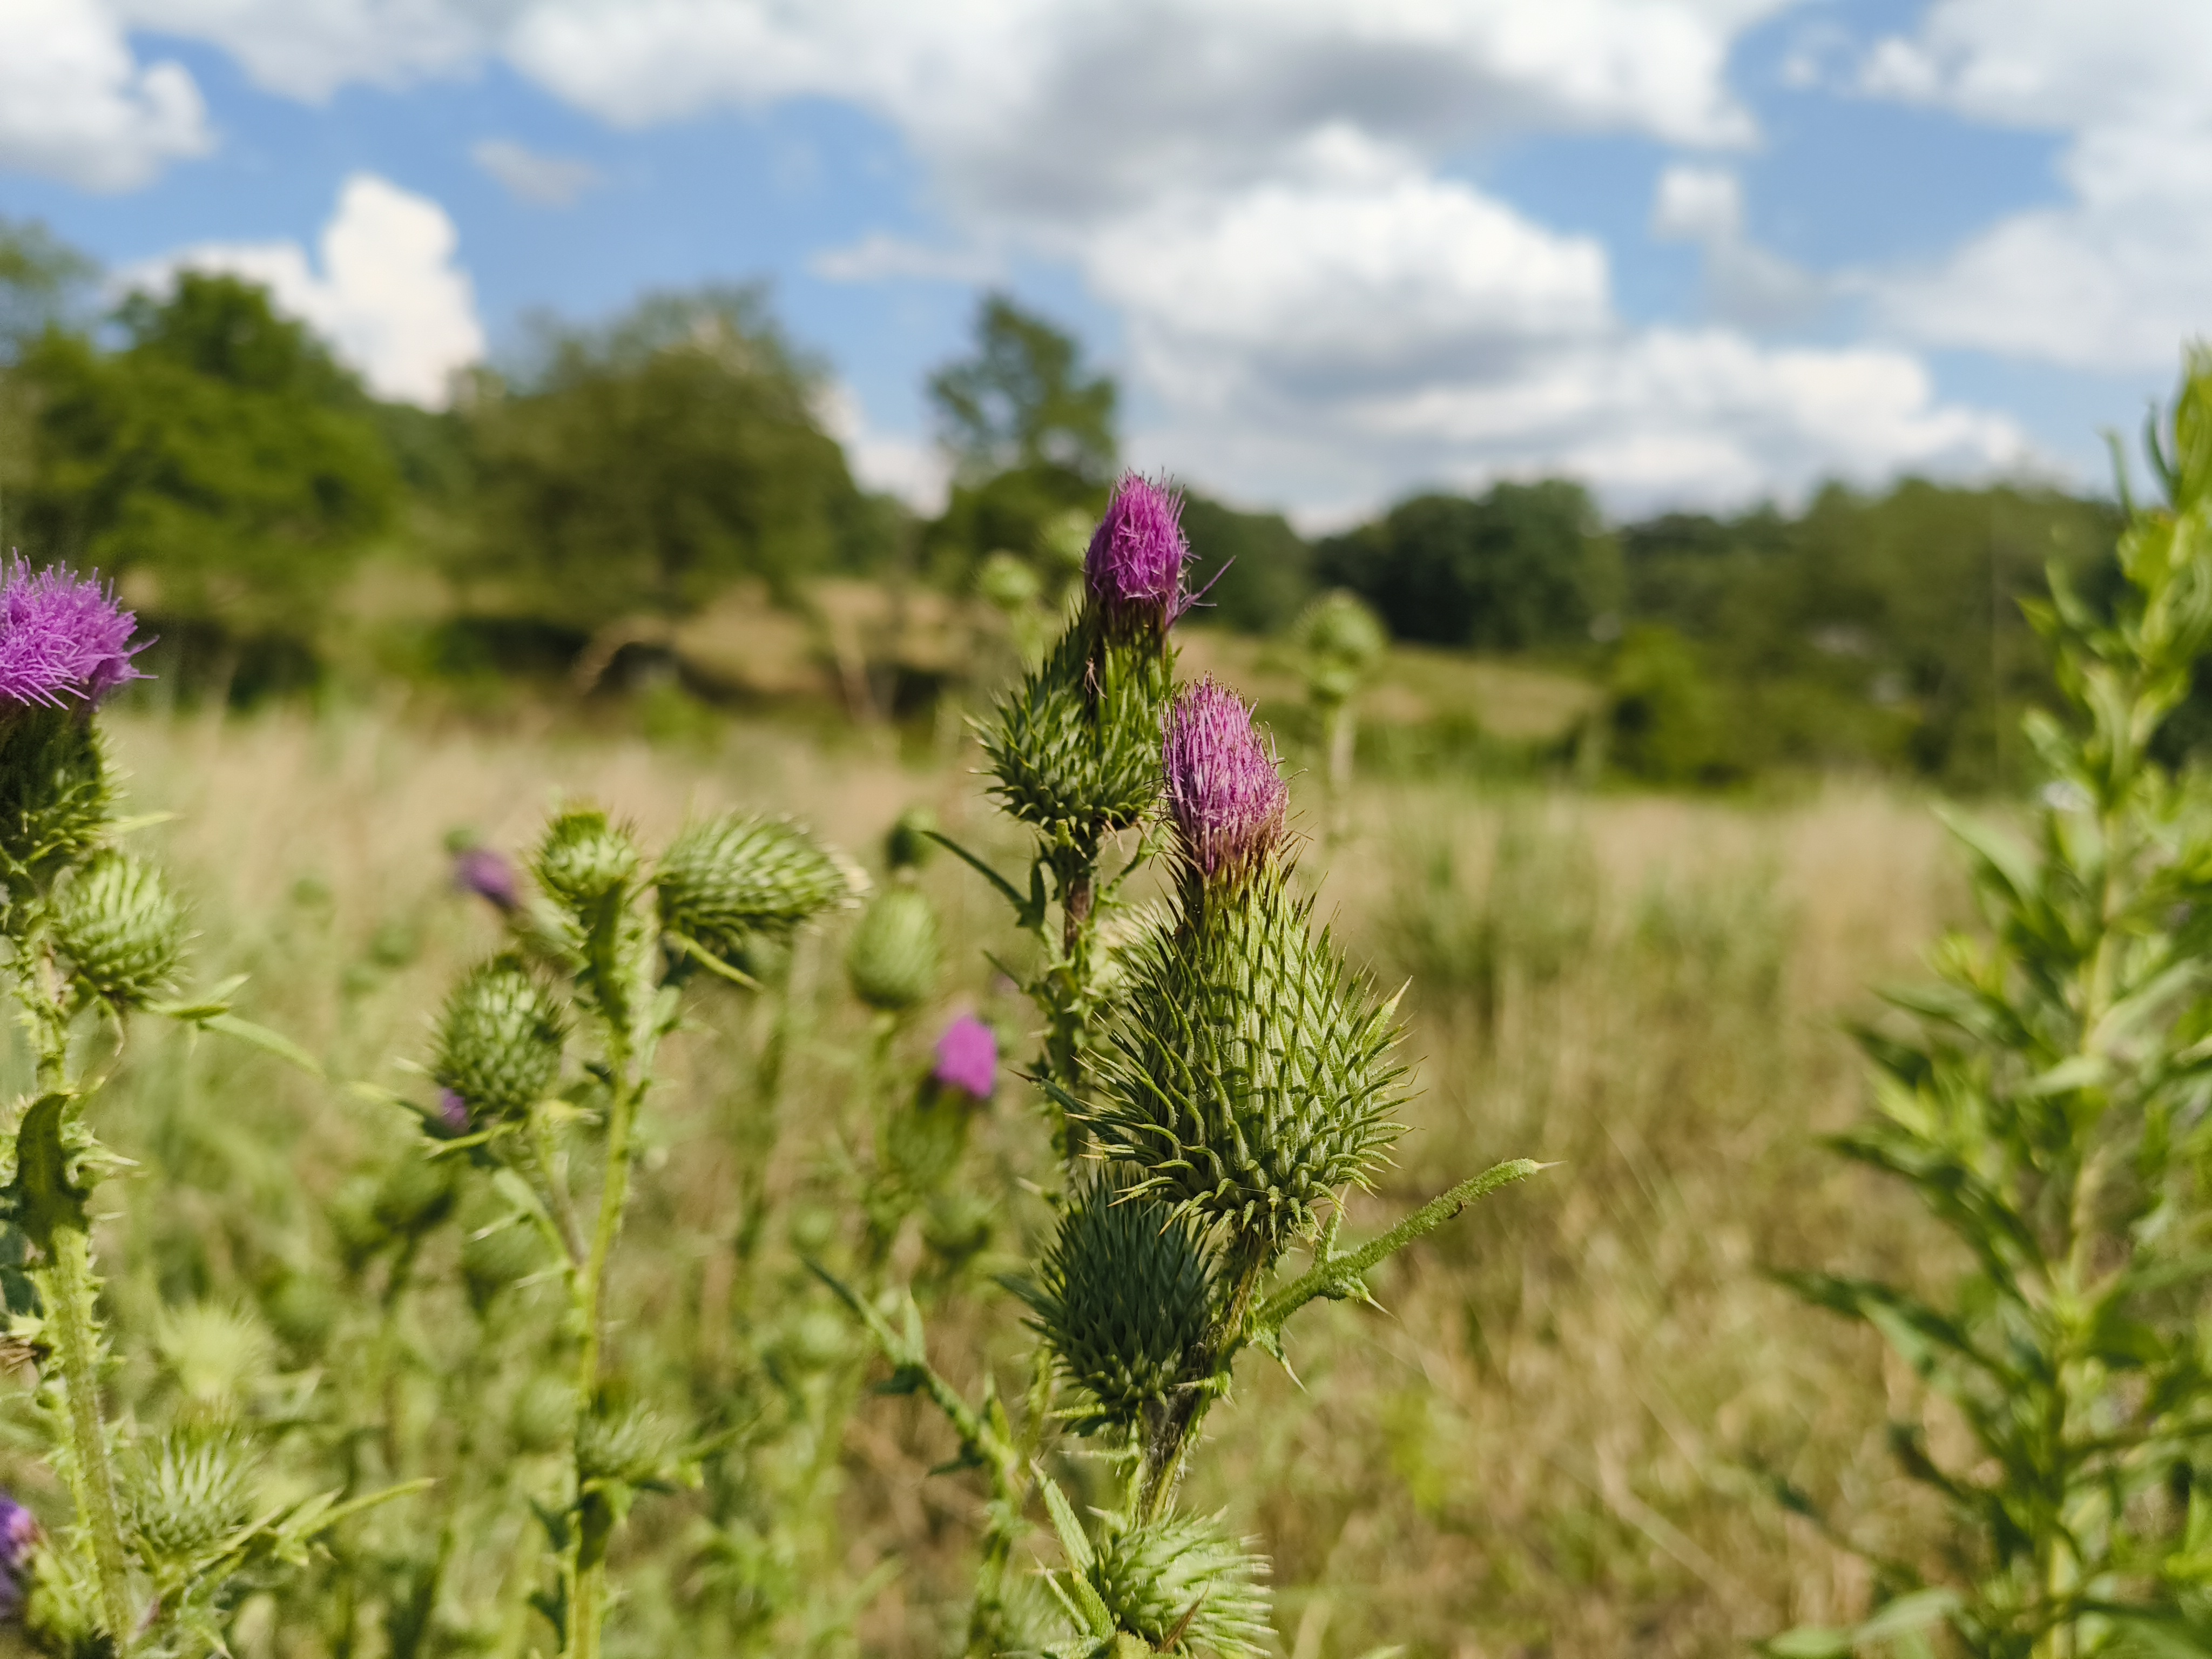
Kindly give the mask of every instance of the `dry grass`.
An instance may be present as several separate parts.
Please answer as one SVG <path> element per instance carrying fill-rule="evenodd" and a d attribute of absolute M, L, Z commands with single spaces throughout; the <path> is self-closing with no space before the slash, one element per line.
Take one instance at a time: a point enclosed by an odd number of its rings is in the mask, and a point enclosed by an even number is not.
<path fill-rule="evenodd" d="M 1560 1165 L 1454 1224 L 1384 1276 L 1385 1314 L 1328 1306 L 1292 1333 L 1297 1383 L 1255 1355 L 1216 1425 L 1194 1496 L 1257 1534 L 1277 1561 L 1284 1651 L 1316 1659 L 1395 1641 L 1434 1656 L 1722 1654 L 1793 1620 L 1846 1618 L 1865 1595 L 1857 1570 L 1766 1495 L 1767 1471 L 1884 1527 L 1911 1525 L 1879 1443 L 1890 1377 L 1876 1349 L 1766 1283 L 1763 1263 L 1910 1266 L 1917 1218 L 1814 1145 L 1857 1109 L 1860 1073 L 1835 1021 L 1962 913 L 1962 884 L 1920 804 L 1860 787 L 1764 809 L 1662 799 L 1477 795 L 1443 787 L 1369 793 L 1348 843 L 1309 849 L 1305 867 L 1354 951 L 1413 981 L 1412 1045 L 1423 1085 L 1395 1169 L 1352 1214 L 1356 1231 L 1499 1157 L 1529 1153 Z M 462 824 L 507 848 L 525 843 L 551 799 L 588 792 L 660 837 L 690 810 L 736 804 L 793 811 L 858 850 L 913 801 L 1014 861 L 963 761 L 918 772 L 865 738 L 836 751 L 751 726 L 683 750 L 561 735 L 424 732 L 377 717 L 278 717 L 240 723 L 117 722 L 136 803 L 179 815 L 149 834 L 202 906 L 204 975 L 252 969 L 249 1010 L 329 1055 L 335 1073 L 395 1084 L 449 975 L 495 941 L 490 921 L 446 890 L 441 837 Z M 392 1140 L 387 1119 L 257 1062 L 227 1073 L 173 1056 L 146 1062 L 140 1088 L 179 1091 L 207 1141 L 125 1145 L 156 1169 L 108 1249 L 140 1263 L 116 1288 L 125 1319 L 149 1318 L 155 1294 L 221 1293 L 252 1277 L 256 1227 L 307 1238 L 339 1171 Z M 699 1378 L 726 1362 L 728 1196 L 747 1152 L 703 1036 L 659 1102 L 624 1279 L 627 1340 L 663 1343 Z M 955 1616 L 975 1495 L 961 1479 L 926 1474 L 946 1451 L 942 1431 L 909 1401 L 863 1403 L 844 1442 L 836 1567 L 856 1580 L 888 1553 L 903 1564 L 860 1621 L 866 1651 L 924 1654 Z M 854 1130 L 834 1012 L 824 1012 L 775 1153 L 770 1185 L 794 1207 L 830 1202 L 824 1145 Z M 942 860 L 928 876 L 957 949 L 947 996 L 1020 1024 L 979 957 L 1006 933 L 981 885 Z M 1008 1304 L 992 1291 L 940 1313 L 935 1341 L 957 1373 L 1015 1347 Z M 993 1188 L 1037 1163 L 1035 1123 L 1005 1095 L 971 1175 Z M 219 1142 L 253 1135 L 283 1174 L 240 1191 Z M 640 1556 L 679 1535 L 683 1499 L 640 1510 Z M 830 940 L 806 970 L 825 1011 L 836 1002 Z M 656 1650 L 641 1628 L 619 1650 Z"/>

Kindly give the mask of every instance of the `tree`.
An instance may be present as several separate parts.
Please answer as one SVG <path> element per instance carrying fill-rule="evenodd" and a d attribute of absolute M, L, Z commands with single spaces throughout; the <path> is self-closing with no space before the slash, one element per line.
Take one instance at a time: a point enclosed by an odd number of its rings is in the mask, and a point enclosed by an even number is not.
<path fill-rule="evenodd" d="M 1193 493 L 1186 498 L 1182 523 L 1190 544 L 1193 586 L 1205 589 L 1204 608 L 1194 614 L 1243 633 L 1277 634 L 1294 623 L 1316 592 L 1313 550 L 1280 514 L 1241 512 Z"/>
<path fill-rule="evenodd" d="M 40 222 L 12 222 L 0 217 L 0 362 L 14 361 L 23 344 L 64 318 L 73 301 L 97 273 L 97 264 L 86 255 L 60 241 Z"/>
<path fill-rule="evenodd" d="M 1118 389 L 1110 376 L 1086 373 L 1079 342 L 1048 320 L 1020 307 L 1002 293 L 985 297 L 976 316 L 975 355 L 937 370 L 927 382 L 943 439 L 971 482 L 1008 471 L 1048 468 L 1064 471 L 1094 486 L 1109 483 L 1115 465 Z"/>
<path fill-rule="evenodd" d="M 42 558 L 66 557 L 136 586 L 141 608 L 168 632 L 180 625 L 231 641 L 274 635 L 304 641 L 364 545 L 388 525 L 398 501 L 398 479 L 363 392 L 301 324 L 277 314 L 263 289 L 233 277 L 184 272 L 167 297 L 133 296 L 117 314 L 128 343 L 108 354 L 87 337 L 50 326 L 25 348 L 16 374 L 31 401 L 34 471 L 17 514 L 26 551 Z"/>
<path fill-rule="evenodd" d="M 1560 479 L 1528 484 L 1499 483 L 1479 499 L 1431 493 L 1401 502 L 1380 521 L 1322 543 L 1317 551 L 1321 576 L 1366 599 L 1401 639 L 1491 650 L 1522 650 L 1583 641 L 1594 617 L 1607 606 L 1613 584 L 1611 546 L 1603 537 L 1595 505 L 1582 486 Z"/>
<path fill-rule="evenodd" d="M 464 575 L 503 583 L 507 606 L 588 629 L 637 612 L 682 614 L 740 578 L 757 577 L 782 593 L 808 574 L 866 567 L 883 540 L 880 519 L 854 484 L 841 449 L 816 415 L 822 375 L 785 342 L 756 289 L 654 295 L 604 330 L 545 328 L 539 367 L 513 390 L 489 382 L 471 412 L 481 511 L 475 550 Z"/>

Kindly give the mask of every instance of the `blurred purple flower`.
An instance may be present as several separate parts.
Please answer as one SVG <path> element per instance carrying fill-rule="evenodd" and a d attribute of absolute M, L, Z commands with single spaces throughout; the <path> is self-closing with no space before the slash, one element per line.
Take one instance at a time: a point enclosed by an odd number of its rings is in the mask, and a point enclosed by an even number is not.
<path fill-rule="evenodd" d="M 1179 493 L 1133 473 L 1120 480 L 1090 544 L 1086 557 L 1086 577 L 1091 592 L 1109 613 L 1149 615 L 1163 629 L 1183 613 L 1190 601 L 1182 591 L 1182 575 L 1189 549 L 1179 523 L 1183 501 Z"/>
<path fill-rule="evenodd" d="M 517 876 L 512 863 L 502 854 L 489 848 L 471 845 L 456 852 L 453 860 L 453 882 L 457 889 L 477 895 L 503 912 L 513 912 L 520 903 Z"/>
<path fill-rule="evenodd" d="M 32 1513 L 3 1492 L 0 1492 L 0 1618 L 11 1617 L 19 1611 L 30 1573 L 31 1555 L 41 1539 L 41 1530 Z"/>
<path fill-rule="evenodd" d="M 458 1093 L 448 1087 L 440 1090 L 437 1109 L 440 1120 L 448 1131 L 457 1135 L 467 1133 L 471 1126 L 471 1113 L 465 1100 Z"/>
<path fill-rule="evenodd" d="M 938 1083 L 962 1090 L 979 1100 L 988 1099 L 994 1091 L 998 1052 L 996 1038 L 990 1027 L 972 1014 L 960 1016 L 944 1031 L 936 1047 L 936 1063 L 932 1074 Z"/>
<path fill-rule="evenodd" d="M 143 677 L 131 659 L 148 642 L 131 643 L 137 620 L 96 578 L 79 580 L 62 566 L 35 573 L 18 556 L 0 573 L 0 703 L 62 705 L 73 699 L 93 704 L 118 686 Z"/>
<path fill-rule="evenodd" d="M 1208 675 L 1186 690 L 1169 712 L 1163 751 L 1167 799 L 1188 859 L 1205 878 L 1242 873 L 1279 843 L 1288 794 L 1270 749 L 1252 723 L 1250 709 L 1231 691 Z"/>

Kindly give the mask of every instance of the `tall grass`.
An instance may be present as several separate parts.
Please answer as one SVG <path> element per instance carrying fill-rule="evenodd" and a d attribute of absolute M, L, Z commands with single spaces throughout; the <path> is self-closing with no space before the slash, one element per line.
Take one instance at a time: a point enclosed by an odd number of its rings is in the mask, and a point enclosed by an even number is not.
<path fill-rule="evenodd" d="M 1318 1659 L 1398 1642 L 1434 1655 L 1720 1653 L 1791 1622 L 1847 1622 L 1864 1610 L 1859 1570 L 1769 1496 L 1774 1478 L 1881 1516 L 1907 1550 L 1921 1519 L 1867 1426 L 1909 1382 L 1854 1333 L 1796 1305 L 1761 1269 L 1816 1261 L 1911 1279 L 1929 1235 L 1906 1204 L 1819 1154 L 1811 1136 L 1850 1119 L 1863 1085 L 1837 1018 L 1964 906 L 1922 805 L 1850 788 L 1771 808 L 1407 787 L 1360 797 L 1344 844 L 1309 853 L 1305 871 L 1384 975 L 1407 976 L 1425 1090 L 1382 1190 L 1354 1206 L 1353 1230 L 1429 1196 L 1444 1177 L 1520 1152 L 1569 1164 L 1571 1178 L 1522 1187 L 1510 1218 L 1476 1212 L 1380 1276 L 1387 1322 L 1327 1308 L 1291 1339 L 1292 1377 L 1252 1364 L 1189 1498 L 1198 1513 L 1222 1507 L 1274 1558 L 1284 1652 Z M 966 843 L 1014 859 L 963 757 L 923 771 L 859 744 L 840 753 L 749 726 L 672 748 L 544 735 L 424 732 L 379 716 L 279 716 L 224 724 L 119 714 L 110 723 L 137 796 L 179 813 L 146 835 L 194 899 L 206 975 L 252 974 L 240 1007 L 323 1055 L 336 1082 L 320 1085 L 255 1055 L 163 1036 L 135 1054 L 119 1084 L 112 1140 L 154 1170 L 100 1239 L 123 1354 L 125 1406 L 189 1385 L 191 1322 L 220 1310 L 233 1341 L 268 1344 L 286 1376 L 262 1412 L 312 1413 L 341 1364 L 383 1366 L 402 1432 L 431 1446 L 458 1431 L 443 1400 L 490 1398 L 519 1481 L 531 1478 L 530 1351 L 476 1340 L 460 1224 L 429 1236 L 412 1273 L 435 1290 L 389 1334 L 344 1310 L 349 1273 L 374 1298 L 390 1262 L 347 1253 L 362 1206 L 393 1208 L 412 1129 L 345 1081 L 408 1086 L 389 1057 L 421 1056 L 442 986 L 497 941 L 492 918 L 449 884 L 442 841 L 457 826 L 519 848 L 557 795 L 588 790 L 661 840 L 695 807 L 793 811 L 833 842 L 863 848 L 917 801 Z M 802 1263 L 861 1236 L 847 1171 L 870 1154 L 854 1066 L 866 1020 L 841 990 L 836 930 L 799 945 L 785 1018 L 732 996 L 670 1046 L 670 1085 L 647 1103 L 635 1208 L 610 1296 L 629 1351 L 736 1434 L 699 1489 L 641 1504 L 620 1547 L 608 1652 L 939 1653 L 957 1643 L 981 1498 L 970 1476 L 928 1473 L 951 1454 L 944 1428 L 911 1401 L 850 1407 L 865 1359 Z M 410 1578 L 456 1503 L 482 1516 L 417 1652 L 525 1652 L 514 1507 L 442 1492 L 339 1541 L 366 1592 L 342 1617 L 301 1592 L 246 1609 L 241 1655 L 383 1654 L 404 1649 Z M 988 1241 L 957 1261 L 924 1225 L 901 1235 L 899 1276 L 937 1275 L 933 1347 L 956 1382 L 994 1362 L 1014 1386 L 1013 1319 L 991 1277 L 1031 1255 L 1047 1212 L 1021 1186 L 1052 1154 L 1025 1092 L 1002 1088 L 964 1166 Z M 977 1007 L 1014 1035 L 1028 1016 L 981 953 L 1020 950 L 990 895 L 943 860 L 923 879 L 946 925 L 945 1004 L 913 1024 L 909 1062 L 956 1006 Z M 22 1434 L 5 1429 L 0 1477 L 58 1513 Z M 364 1446 L 362 1458 L 404 1462 L 410 1449 Z"/>

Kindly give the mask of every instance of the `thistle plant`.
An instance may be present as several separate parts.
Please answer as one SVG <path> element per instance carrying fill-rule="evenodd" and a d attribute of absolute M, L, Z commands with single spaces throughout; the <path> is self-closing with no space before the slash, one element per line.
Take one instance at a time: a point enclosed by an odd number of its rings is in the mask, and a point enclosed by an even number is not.
<path fill-rule="evenodd" d="M 1309 704 L 1317 720 L 1326 761 L 1324 776 L 1328 791 L 1331 836 L 1340 835 L 1351 787 L 1357 740 L 1357 701 L 1389 647 L 1389 635 L 1379 617 L 1352 593 L 1339 588 L 1325 593 L 1310 604 L 1291 626 L 1291 637 L 1300 653 Z"/>
<path fill-rule="evenodd" d="M 2193 355 L 2166 436 L 2150 435 L 2166 504 L 2131 510 L 2118 552 L 2124 588 L 2106 615 L 2075 598 L 2054 568 L 2050 600 L 2027 608 L 2053 652 L 2063 712 L 2031 714 L 2024 729 L 2046 779 L 2027 842 L 1958 818 L 1988 933 L 1947 937 L 1933 954 L 1937 982 L 1889 995 L 1906 1024 L 1859 1033 L 1874 1069 L 1874 1111 L 1836 1149 L 1909 1185 L 1957 1249 L 1934 1289 L 1822 1272 L 1784 1275 L 1806 1297 L 1879 1330 L 1956 1425 L 1943 1443 L 1923 1407 L 1889 1427 L 1902 1471 L 1935 1495 L 1948 1521 L 1940 1565 L 1872 1552 L 1881 1603 L 1858 1630 L 1796 1629 L 1767 1644 L 1778 1655 L 1844 1654 L 1861 1643 L 1947 1626 L 1961 1650 L 1996 1659 L 2084 1659 L 2092 1654 L 2203 1652 L 2212 1644 L 2212 1378 L 2203 1322 L 2212 1290 L 2212 1213 L 2204 1192 L 2212 1146 L 2212 780 L 2161 762 L 2159 735 L 2212 647 L 2212 355 Z"/>
<path fill-rule="evenodd" d="M 240 1036 L 313 1066 L 292 1044 L 230 1012 L 228 988 L 197 1000 L 173 1000 L 187 940 L 185 909 L 158 868 L 123 850 L 110 767 L 94 717 L 106 695 L 136 678 L 135 620 L 103 586 L 59 568 L 34 573 L 18 560 L 0 572 L 0 924 L 10 990 L 35 1063 L 35 1091 L 10 1110 L 8 1182 L 0 1194 L 10 1266 L 0 1276 L 13 1333 L 39 1359 L 39 1401 L 53 1433 L 49 1452 L 73 1498 L 73 1523 L 46 1540 L 11 1499 L 1 1521 L 10 1600 L 22 1601 L 33 1640 L 49 1652 L 167 1654 L 220 1648 L 222 1623 L 241 1582 L 281 1561 L 298 1562 L 313 1539 L 343 1516 L 332 1492 L 261 1513 L 252 1487 L 256 1449 L 252 1431 L 216 1398 L 198 1401 L 161 1435 L 122 1431 L 106 1420 L 100 1394 L 108 1357 L 91 1243 L 93 1201 L 100 1182 L 120 1161 L 96 1139 L 92 1107 L 118 1054 L 131 1016 L 143 1012 Z"/>
<path fill-rule="evenodd" d="M 1449 1191 L 1360 1249 L 1338 1247 L 1344 1202 L 1370 1181 L 1399 1131 L 1392 1115 L 1406 1097 L 1394 1005 L 1351 968 L 1296 889 L 1285 787 L 1273 753 L 1236 695 L 1208 679 L 1169 697 L 1164 632 L 1182 604 L 1182 549 L 1160 491 L 1125 482 L 1092 544 L 1091 602 L 1036 675 L 1010 699 L 986 744 L 1001 804 L 1041 832 L 1028 902 L 1001 881 L 1027 925 L 1041 932 L 1048 874 L 1065 922 L 1064 945 L 1031 988 L 1053 1024 L 1034 1078 L 1060 1113 L 1068 1186 L 1036 1273 L 1019 1286 L 1039 1346 L 1018 1422 L 987 1376 L 981 1401 L 970 1401 L 930 1364 L 920 1313 L 842 1290 L 893 1364 L 890 1389 L 925 1394 L 943 1411 L 991 1492 L 966 1654 L 1038 1651 L 1065 1656 L 1183 1650 L 1226 1656 L 1259 1653 L 1268 1627 L 1265 1563 L 1216 1518 L 1181 1513 L 1176 1498 L 1210 1407 L 1229 1392 L 1237 1355 L 1251 1346 L 1283 1358 L 1285 1324 L 1315 1297 L 1367 1299 L 1370 1270 L 1485 1194 L 1536 1170 L 1526 1159 L 1501 1164 Z M 1091 955 L 1098 853 L 1107 833 L 1162 823 L 1176 869 L 1173 906 L 1112 954 Z M 1104 1450 L 1119 1495 L 1086 1522 L 1043 1465 L 1063 1423 Z M 1060 1565 L 1045 1577 L 1058 1613 L 1025 1609 L 1011 1574 L 1033 1495 L 1057 1534 Z M 1303 1248 L 1304 1272 L 1285 1273 L 1286 1255 Z M 1152 654 L 1116 660 L 1133 641 Z"/>
<path fill-rule="evenodd" d="M 542 1237 L 565 1290 L 568 1384 L 524 1391 L 516 1407 L 545 1421 L 526 1437 L 560 1443 L 565 1453 L 562 1490 L 537 1509 L 556 1563 L 556 1583 L 533 1598 L 569 1659 L 598 1655 L 608 1607 L 607 1554 L 615 1534 L 639 1494 L 695 1480 L 704 1446 L 646 1401 L 611 1349 L 608 1297 L 611 1267 L 629 1202 L 639 1109 L 655 1085 L 659 1047 L 683 1020 L 686 994 L 703 982 L 757 987 L 751 969 L 810 920 L 853 900 L 858 872 L 801 830 L 782 821 L 734 813 L 691 824 L 653 860 L 627 829 L 595 807 L 575 806 L 552 818 L 529 866 L 540 898 L 526 903 L 508 884 L 463 874 L 507 917 L 514 945 L 466 972 L 451 991 L 436 1028 L 429 1077 L 440 1091 L 435 1103 L 415 1105 L 432 1160 L 462 1159 L 483 1171 L 509 1212 L 471 1236 L 486 1275 L 511 1276 L 482 1244 L 519 1225 Z M 597 1156 L 596 1194 L 570 1165 L 579 1142 Z"/>

